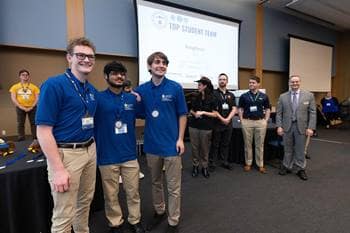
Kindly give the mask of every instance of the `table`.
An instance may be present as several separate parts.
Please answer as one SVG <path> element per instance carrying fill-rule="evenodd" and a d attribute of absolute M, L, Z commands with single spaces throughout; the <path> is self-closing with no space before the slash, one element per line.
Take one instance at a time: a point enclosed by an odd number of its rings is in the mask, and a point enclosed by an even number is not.
<path fill-rule="evenodd" d="M 229 160 L 234 163 L 243 164 L 245 163 L 244 148 L 244 144 L 243 135 L 242 133 L 241 124 L 238 117 L 236 115 L 233 120 L 233 128 L 230 147 L 230 155 Z M 273 153 L 271 153 L 272 148 L 269 146 L 269 142 L 277 139 L 276 125 L 271 121 L 269 121 L 265 138 L 264 147 L 264 161 L 267 161 L 273 158 Z M 254 153 L 254 148 L 253 150 L 253 155 Z"/>
<path fill-rule="evenodd" d="M 45 157 L 32 154 L 26 151 L 26 143 L 29 145 L 30 142 L 22 142 L 16 144 L 17 148 L 17 152 L 13 155 L 0 158 L 0 166 L 10 161 L 18 160 L 4 169 L 0 169 L 0 185 L 1 189 L 0 194 L 0 232 L 3 233 L 45 233 L 50 231 L 53 203 L 47 178 L 47 169 Z M 99 172 L 97 173 L 95 197 L 91 206 L 91 211 L 95 211 L 103 209 L 103 195 Z M 27 160 L 36 160 L 28 164 Z M 25 156 L 21 158 L 24 154 Z"/>

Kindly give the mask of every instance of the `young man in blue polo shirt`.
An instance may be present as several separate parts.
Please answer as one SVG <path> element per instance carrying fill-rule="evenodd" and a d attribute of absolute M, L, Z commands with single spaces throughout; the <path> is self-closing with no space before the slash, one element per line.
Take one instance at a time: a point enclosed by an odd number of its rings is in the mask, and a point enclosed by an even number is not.
<path fill-rule="evenodd" d="M 260 173 L 265 174 L 266 170 L 264 166 L 264 143 L 267 127 L 267 123 L 270 116 L 270 104 L 269 99 L 267 95 L 259 91 L 260 78 L 255 76 L 251 76 L 249 80 L 249 91 L 241 95 L 239 102 L 239 117 L 241 122 L 242 128 L 243 137 L 245 146 L 245 162 L 244 171 L 249 172 L 251 168 L 253 161 L 253 151 L 252 153 L 253 137 L 255 144 L 255 160 L 258 167 Z"/>
<path fill-rule="evenodd" d="M 151 80 L 139 86 L 136 90 L 141 96 L 145 117 L 144 150 L 147 154 L 147 161 L 151 172 L 152 180 L 152 188 L 153 204 L 155 211 L 154 217 L 147 227 L 147 230 L 151 230 L 156 226 L 163 221 L 166 216 L 166 211 L 163 186 L 163 165 L 165 169 L 165 175 L 168 191 L 168 224 L 167 233 L 178 232 L 178 227 L 180 215 L 181 189 L 181 174 L 182 164 L 181 157 L 185 149 L 183 140 L 186 123 L 187 108 L 182 87 L 177 83 L 166 78 L 165 76 L 169 62 L 167 56 L 161 52 L 155 52 L 148 57 L 147 61 L 148 69 L 152 76 Z"/>
<path fill-rule="evenodd" d="M 70 233 L 72 224 L 75 233 L 85 233 L 89 232 L 88 221 L 90 205 L 93 198 L 95 186 L 96 166 L 96 150 L 93 136 L 94 118 L 97 103 L 95 99 L 96 90 L 88 81 L 89 74 L 93 69 L 95 62 L 95 47 L 90 41 L 85 38 L 79 38 L 71 41 L 67 47 L 67 53 L 66 57 L 70 68 L 63 74 L 50 78 L 42 84 L 41 89 L 36 116 L 37 136 L 43 151 L 47 159 L 48 171 L 48 178 L 54 203 L 51 232 L 54 233 Z"/>
<path fill-rule="evenodd" d="M 136 147 L 135 124 L 138 104 L 135 95 L 123 91 L 127 70 L 120 62 L 113 61 L 104 67 L 104 76 L 108 84 L 108 88 L 104 91 L 98 93 L 97 98 L 98 103 L 95 118 L 96 125 L 95 130 L 95 136 L 97 148 L 97 160 L 101 176 L 105 202 L 105 212 L 110 228 L 110 232 L 115 233 L 122 232 L 122 226 L 124 221 L 118 199 L 119 185 L 119 177 L 121 174 L 126 195 L 128 211 L 129 215 L 128 220 L 131 228 L 134 233 L 144 233 L 144 230 L 140 222 L 141 218 L 139 188 L 139 165 L 136 156 Z"/>

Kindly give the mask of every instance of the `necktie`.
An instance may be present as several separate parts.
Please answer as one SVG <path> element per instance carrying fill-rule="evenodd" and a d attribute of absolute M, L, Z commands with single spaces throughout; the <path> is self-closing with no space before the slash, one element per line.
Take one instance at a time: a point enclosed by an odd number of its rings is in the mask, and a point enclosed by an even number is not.
<path fill-rule="evenodd" d="M 292 116 L 293 121 L 296 120 L 296 112 L 298 104 L 297 101 L 297 94 L 296 92 L 292 92 L 292 103 L 293 117 Z"/>

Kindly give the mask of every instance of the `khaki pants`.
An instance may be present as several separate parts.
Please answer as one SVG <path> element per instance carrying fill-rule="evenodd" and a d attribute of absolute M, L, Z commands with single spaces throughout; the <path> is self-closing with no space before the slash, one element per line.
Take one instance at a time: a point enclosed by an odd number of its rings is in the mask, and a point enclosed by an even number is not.
<path fill-rule="evenodd" d="M 140 206 L 139 183 L 139 165 L 136 159 L 119 164 L 115 164 L 109 165 L 99 166 L 104 194 L 106 219 L 107 218 L 110 227 L 116 227 L 120 225 L 124 222 L 121 209 L 119 203 L 118 197 L 119 189 L 119 176 L 121 175 L 123 182 L 123 186 L 125 190 L 126 194 L 127 203 L 128 211 L 128 222 L 133 225 L 140 222 L 141 216 Z"/>
<path fill-rule="evenodd" d="M 75 233 L 88 233 L 89 231 L 88 222 L 90 205 L 94 195 L 96 175 L 96 151 L 95 142 L 87 148 L 69 149 L 59 148 L 59 154 L 65 168 L 70 173 L 70 186 L 68 191 L 61 193 L 53 191 L 51 186 L 51 193 L 53 198 L 54 206 L 53 211 L 51 233 L 71 233 L 71 228 L 72 224 Z M 52 168 L 48 162 L 48 178 L 51 185 L 52 182 Z"/>
<path fill-rule="evenodd" d="M 255 146 L 255 157 L 256 165 L 259 167 L 264 167 L 264 162 L 263 158 L 264 154 L 264 143 L 266 132 L 267 124 L 266 120 L 262 119 L 263 120 L 253 120 L 243 119 L 241 123 L 242 123 L 242 130 L 245 146 L 245 163 L 250 166 L 252 165 L 253 157 L 252 146 L 253 142 L 253 138 L 254 138 Z"/>
<path fill-rule="evenodd" d="M 192 149 L 192 160 L 193 166 L 199 166 L 200 163 L 203 168 L 208 168 L 208 162 L 209 154 L 211 146 L 212 130 L 203 130 L 195 128 L 189 127 L 189 132 Z"/>
<path fill-rule="evenodd" d="M 151 154 L 147 154 L 147 160 L 148 166 L 151 172 L 152 186 L 153 205 L 155 210 L 158 214 L 163 214 L 165 211 L 165 204 L 163 184 L 163 165 L 165 169 L 165 176 L 167 184 L 168 194 L 168 223 L 171 225 L 178 225 L 180 216 L 181 196 L 181 186 L 182 164 L 182 160 L 181 156 L 177 156 L 163 157 Z"/>

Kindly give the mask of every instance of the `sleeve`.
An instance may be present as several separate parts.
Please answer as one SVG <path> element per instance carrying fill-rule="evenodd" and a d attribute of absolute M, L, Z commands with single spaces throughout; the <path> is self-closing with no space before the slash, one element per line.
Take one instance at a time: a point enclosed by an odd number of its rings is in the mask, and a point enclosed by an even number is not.
<path fill-rule="evenodd" d="M 242 94 L 239 99 L 239 103 L 238 107 L 240 108 L 244 108 L 245 101 L 244 94 Z"/>
<path fill-rule="evenodd" d="M 179 85 L 177 89 L 176 98 L 177 115 L 180 116 L 185 115 L 189 112 L 188 111 L 187 107 L 184 93 L 182 87 Z"/>
<path fill-rule="evenodd" d="M 46 125 L 53 126 L 56 124 L 62 101 L 62 92 L 60 96 L 60 86 L 58 85 L 54 85 L 56 84 L 52 82 L 48 81 L 44 83 L 41 87 L 41 94 L 39 95 L 39 99 L 37 108 L 36 117 L 36 125 Z"/>
<path fill-rule="evenodd" d="M 10 93 L 16 93 L 17 89 L 17 84 L 14 85 L 13 84 L 9 90 Z"/>
<path fill-rule="evenodd" d="M 33 85 L 33 91 L 35 94 L 39 94 L 40 93 L 40 89 L 35 85 Z"/>
<path fill-rule="evenodd" d="M 234 94 L 232 92 L 231 94 L 232 102 L 232 106 L 236 106 L 236 98 Z"/>
<path fill-rule="evenodd" d="M 282 127 L 282 121 L 283 111 L 282 96 L 280 96 L 277 103 L 276 112 L 276 127 Z"/>
<path fill-rule="evenodd" d="M 269 97 L 266 95 L 265 94 L 266 98 L 264 104 L 264 108 L 267 109 L 271 109 L 270 100 L 269 102 Z"/>

